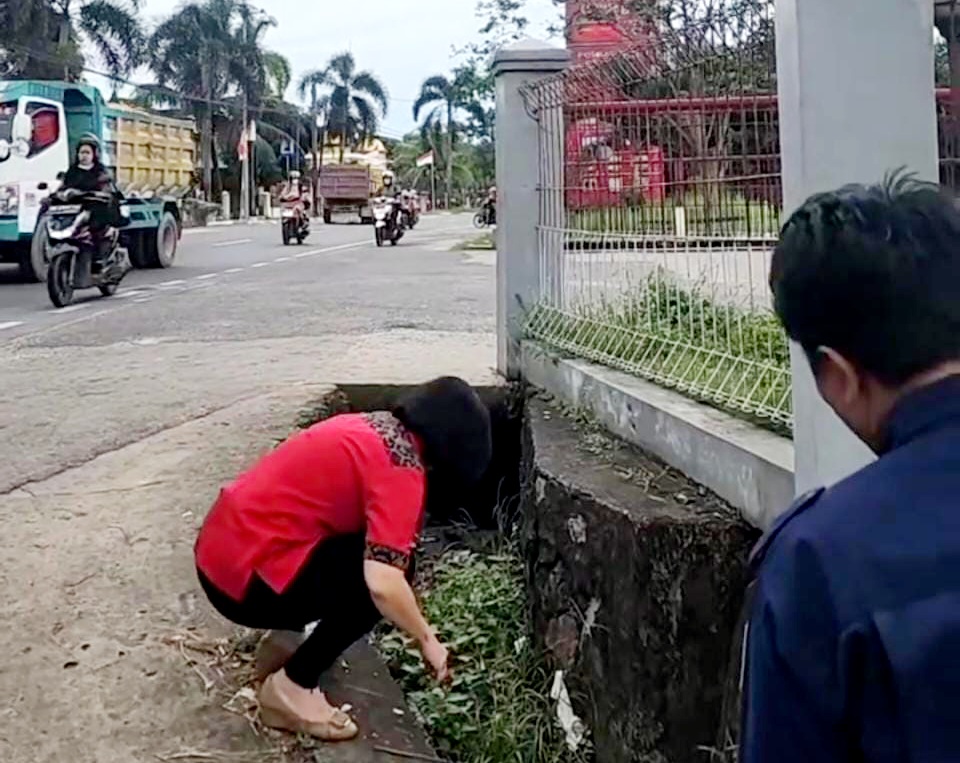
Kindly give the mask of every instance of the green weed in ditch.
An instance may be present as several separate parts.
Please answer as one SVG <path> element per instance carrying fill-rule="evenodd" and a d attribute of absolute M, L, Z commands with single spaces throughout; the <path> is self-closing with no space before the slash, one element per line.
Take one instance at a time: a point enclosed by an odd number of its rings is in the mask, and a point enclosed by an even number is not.
<path fill-rule="evenodd" d="M 380 635 L 380 648 L 442 756 L 459 763 L 556 763 L 585 760 L 588 753 L 585 747 L 575 754 L 568 752 L 549 697 L 550 681 L 529 642 L 521 559 L 511 549 L 492 556 L 464 550 L 446 552 L 434 566 L 430 588 L 423 593 L 423 609 L 453 653 L 454 679 L 449 687 L 438 687 L 424 670 L 419 652 L 410 640 L 393 631 Z"/>

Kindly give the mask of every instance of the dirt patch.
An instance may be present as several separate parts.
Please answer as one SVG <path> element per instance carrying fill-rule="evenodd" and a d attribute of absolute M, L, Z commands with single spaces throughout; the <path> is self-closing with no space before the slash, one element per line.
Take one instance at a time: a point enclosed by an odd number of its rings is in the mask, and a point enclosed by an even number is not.
<path fill-rule="evenodd" d="M 345 653 L 334 668 L 323 677 L 321 687 L 333 701 L 351 714 L 362 730 L 358 740 L 336 745 L 325 744 L 304 735 L 294 736 L 267 728 L 260 722 L 257 692 L 264 675 L 285 662 L 296 645 L 287 643 L 288 649 L 274 652 L 267 657 L 274 665 L 267 669 L 258 659 L 264 652 L 265 632 L 238 628 L 231 636 L 210 639 L 191 629 L 166 639 L 166 643 L 178 652 L 184 663 L 196 676 L 211 703 L 246 722 L 252 736 L 261 741 L 256 751 L 248 754 L 186 749 L 160 756 L 162 760 L 220 760 L 249 760 L 256 763 L 390 763 L 401 760 L 440 761 L 431 749 L 421 728 L 408 708 L 402 692 L 391 678 L 378 652 L 366 641 L 358 642 Z"/>

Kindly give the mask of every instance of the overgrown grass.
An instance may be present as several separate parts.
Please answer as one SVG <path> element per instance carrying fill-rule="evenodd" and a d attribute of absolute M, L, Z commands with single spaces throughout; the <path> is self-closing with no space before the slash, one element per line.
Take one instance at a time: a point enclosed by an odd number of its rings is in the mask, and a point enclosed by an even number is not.
<path fill-rule="evenodd" d="M 441 755 L 458 763 L 559 763 L 586 759 L 589 752 L 582 748 L 576 755 L 568 751 L 549 700 L 550 683 L 530 644 L 521 563 L 518 553 L 508 547 L 493 555 L 466 550 L 447 551 L 435 564 L 430 587 L 423 594 L 423 606 L 428 619 L 435 625 L 453 653 L 454 677 L 451 687 L 441 688 L 425 673 L 417 647 L 400 633 L 390 632 L 381 636 L 380 647 Z"/>
<path fill-rule="evenodd" d="M 618 301 L 567 311 L 540 304 L 528 313 L 526 325 L 527 336 L 555 348 L 636 374 L 754 421 L 786 435 L 792 418 L 789 343 L 774 314 L 715 303 L 695 290 L 682 288 L 658 274 Z"/>
<path fill-rule="evenodd" d="M 698 193 L 691 193 L 680 199 L 669 198 L 659 203 L 637 203 L 626 206 L 579 210 L 570 213 L 569 226 L 572 230 L 593 233 L 607 233 L 617 235 L 654 235 L 669 236 L 678 235 L 676 228 L 676 209 L 685 209 L 686 236 L 726 236 L 752 238 L 764 238 L 776 236 L 779 230 L 781 209 L 762 200 L 749 200 L 739 194 L 723 193 L 710 198 Z"/>

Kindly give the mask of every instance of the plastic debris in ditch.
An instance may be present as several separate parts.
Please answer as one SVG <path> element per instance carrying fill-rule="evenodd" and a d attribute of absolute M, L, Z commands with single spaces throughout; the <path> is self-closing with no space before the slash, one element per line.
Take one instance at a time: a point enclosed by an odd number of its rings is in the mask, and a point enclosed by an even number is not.
<path fill-rule="evenodd" d="M 556 671 L 550 694 L 550 699 L 557 702 L 557 715 L 558 721 L 566 736 L 566 743 L 570 752 L 576 752 L 585 739 L 587 729 L 582 720 L 576 715 L 571 704 L 568 691 L 563 678 L 563 671 Z"/>

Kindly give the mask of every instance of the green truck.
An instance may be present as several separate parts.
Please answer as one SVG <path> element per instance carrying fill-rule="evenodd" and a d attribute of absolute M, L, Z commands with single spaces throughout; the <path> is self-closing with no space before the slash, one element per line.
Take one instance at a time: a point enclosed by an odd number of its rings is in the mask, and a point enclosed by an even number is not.
<path fill-rule="evenodd" d="M 103 161 L 116 181 L 130 212 L 130 223 L 121 233 L 134 267 L 161 268 L 173 265 L 182 229 L 180 200 L 188 192 L 196 156 L 195 130 L 192 121 L 170 118 L 126 106 L 106 103 L 97 89 L 85 84 L 24 80 L 0 81 L 0 262 L 17 263 L 25 280 L 44 280 L 46 272 L 46 244 L 40 206 L 45 198 L 59 186 L 58 175 L 68 169 L 80 136 L 89 132 L 99 137 L 103 146 Z"/>

